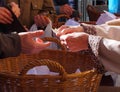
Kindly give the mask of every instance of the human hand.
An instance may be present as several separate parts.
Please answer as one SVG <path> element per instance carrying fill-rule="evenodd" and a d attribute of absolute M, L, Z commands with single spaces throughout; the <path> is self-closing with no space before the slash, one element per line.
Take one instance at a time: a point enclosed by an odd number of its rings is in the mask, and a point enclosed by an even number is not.
<path fill-rule="evenodd" d="M 12 23 L 13 19 L 12 20 L 12 16 L 9 10 L 3 7 L 0 7 L 0 23 L 4 24 L 8 24 Z"/>
<path fill-rule="evenodd" d="M 75 32 L 73 33 L 67 34 L 60 36 L 61 43 L 67 47 L 70 51 L 75 52 L 88 49 L 88 34 L 87 34 L 83 32 Z"/>
<path fill-rule="evenodd" d="M 40 14 L 39 14 L 34 17 L 34 21 L 37 26 L 42 28 L 43 26 L 43 28 L 47 26 L 50 22 L 50 20 L 47 16 Z"/>
<path fill-rule="evenodd" d="M 14 3 L 16 2 L 11 2 L 10 5 L 12 8 L 12 10 L 16 16 L 17 17 L 21 16 L 20 15 L 20 9 L 18 5 L 19 4 Z"/>
<path fill-rule="evenodd" d="M 58 29 L 56 34 L 58 37 L 62 35 L 69 34 L 67 33 L 80 32 L 84 32 L 84 30 L 82 26 L 68 26 L 64 25 L 59 28 Z"/>
<path fill-rule="evenodd" d="M 65 15 L 71 16 L 74 10 L 72 7 L 67 4 L 63 5 L 60 7 L 60 13 L 67 14 Z"/>
<path fill-rule="evenodd" d="M 114 19 L 106 22 L 105 24 L 110 25 L 116 26 L 120 26 L 120 18 L 116 19 Z"/>
<path fill-rule="evenodd" d="M 30 54 L 39 53 L 40 51 L 46 49 L 49 45 L 50 47 L 50 42 L 45 42 L 45 43 L 39 38 L 44 32 L 41 30 L 37 31 L 29 32 L 23 32 L 19 33 L 20 39 L 21 39 L 21 43 L 22 51 L 21 52 L 26 54 Z"/>

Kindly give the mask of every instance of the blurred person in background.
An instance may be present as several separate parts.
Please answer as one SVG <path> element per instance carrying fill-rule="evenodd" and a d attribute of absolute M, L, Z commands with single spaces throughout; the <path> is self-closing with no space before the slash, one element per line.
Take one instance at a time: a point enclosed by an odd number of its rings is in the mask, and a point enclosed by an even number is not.
<path fill-rule="evenodd" d="M 14 20 L 12 15 L 10 11 L 6 8 L 4 1 L 2 4 L 1 2 L 0 9 L 0 32 L 5 33 L 9 33 L 9 31 L 6 27 L 6 25 L 11 25 L 13 21 Z M 16 3 L 12 2 L 9 4 L 11 7 L 11 9 L 13 13 L 14 13 L 17 18 L 20 16 L 20 9 Z M 13 27 L 13 29 L 14 29 L 14 28 Z"/>
<path fill-rule="evenodd" d="M 100 36 L 106 39 L 106 38 L 110 40 L 111 40 L 111 41 L 110 42 L 107 43 L 107 41 L 103 44 L 106 46 L 107 45 L 110 45 L 110 44 L 107 44 L 110 43 L 111 42 L 111 46 L 108 47 L 108 49 L 109 51 L 113 50 L 111 49 L 115 46 L 113 45 L 112 44 L 112 42 L 115 43 L 113 42 L 118 43 L 115 47 L 117 46 L 117 52 L 115 53 L 118 53 L 118 56 L 119 56 L 119 52 L 120 52 L 119 48 L 120 36 L 119 37 L 120 33 L 120 19 L 113 19 L 115 20 L 108 21 L 104 24 L 100 25 L 96 25 L 86 24 L 82 23 L 81 26 L 80 26 L 73 28 L 67 26 L 63 26 L 58 29 L 61 30 L 58 34 L 59 36 L 61 35 L 65 35 L 69 33 L 78 32 L 85 32 L 92 35 Z M 104 74 L 107 76 L 112 75 L 112 76 L 114 83 L 113 85 L 116 86 L 120 86 L 120 75 L 116 73 L 112 72 L 108 72 Z M 111 58 L 112 58 L 117 61 L 114 62 L 118 62 L 119 60 L 120 59 L 116 57 L 116 59 L 113 54 L 112 56 L 112 54 L 110 51 L 111 54 L 110 54 Z M 96 44 L 97 38 L 98 37 L 93 37 L 93 39 L 94 41 L 91 40 L 91 44 L 93 41 L 93 43 L 95 42 Z M 92 46 L 93 50 L 95 50 L 97 49 L 94 49 L 94 45 Z M 108 63 L 109 63 L 109 59 L 108 61 L 104 61 Z M 76 38 L 77 40 L 77 33 L 75 37 Z M 69 39 L 69 40 L 73 38 L 75 38 L 73 37 Z M 109 47 L 113 47 L 112 48 L 110 49 Z M 107 52 L 104 53 L 108 53 L 110 52 Z M 78 36 L 79 38 L 79 33 Z M 116 41 L 113 41 L 112 40 L 114 40 Z M 82 39 L 84 39 L 83 37 Z M 76 46 L 75 44 L 74 46 Z M 97 52 L 99 52 L 98 50 Z M 115 54 L 116 56 L 117 54 Z M 110 83 L 109 85 L 111 85 Z M 63 30 L 64 29 L 66 30 Z M 75 50 L 75 47 L 74 48 Z"/>
<path fill-rule="evenodd" d="M 21 10 L 21 14 L 19 20 L 20 18 L 21 23 L 27 27 L 29 29 L 32 25 L 34 22 L 34 17 L 37 16 L 35 17 L 39 20 L 37 21 L 41 21 L 41 24 L 39 26 L 43 27 L 42 28 L 46 26 L 47 25 L 49 20 L 45 20 L 47 19 L 42 15 L 41 16 L 39 15 L 38 14 L 39 11 L 42 10 L 46 10 L 50 13 L 53 13 L 51 12 L 55 11 L 54 6 L 54 4 L 52 0 L 8 0 L 5 2 L 9 3 L 12 2 L 16 2 L 19 6 Z"/>
<path fill-rule="evenodd" d="M 80 15 L 78 11 L 78 0 L 54 0 L 54 2 L 56 9 L 57 14 L 65 14 L 71 17 L 71 18 L 75 18 L 75 20 L 78 20 L 76 21 L 80 20 Z"/>

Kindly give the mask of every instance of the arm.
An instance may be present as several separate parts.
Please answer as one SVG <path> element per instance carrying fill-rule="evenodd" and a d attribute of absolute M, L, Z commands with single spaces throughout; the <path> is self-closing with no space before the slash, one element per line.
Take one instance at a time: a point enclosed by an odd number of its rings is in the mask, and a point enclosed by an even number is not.
<path fill-rule="evenodd" d="M 22 32 L 17 35 L 18 34 L 0 34 L 0 58 L 4 58 L 12 56 L 17 56 L 21 53 L 26 54 L 31 54 L 38 53 L 42 50 L 43 50 L 49 46 L 50 46 L 50 42 L 45 42 L 45 43 L 39 38 L 43 33 L 43 31 L 35 31 L 33 32 Z"/>
<path fill-rule="evenodd" d="M 63 36 L 61 33 L 60 37 L 61 43 L 65 45 L 68 49 L 69 50 L 73 52 L 75 52 L 83 50 L 87 50 L 89 48 L 89 44 L 93 52 L 100 61 L 104 66 L 106 69 L 106 70 L 118 73 L 120 73 L 120 61 L 119 63 L 120 57 L 120 41 L 113 40 L 109 39 L 103 38 L 99 36 L 90 35 L 83 32 L 76 32 L 65 34 L 64 33 L 63 31 Z M 62 30 L 65 31 L 67 30 Z"/>
<path fill-rule="evenodd" d="M 119 37 L 120 31 L 120 27 L 118 26 L 110 25 L 106 24 L 98 25 L 94 25 L 82 23 L 81 26 L 82 26 L 84 30 L 83 31 L 89 34 L 101 36 L 103 37 L 112 39 L 120 41 L 120 35 Z M 120 20 L 118 19 L 117 20 L 109 21 L 111 22 Z"/>
<path fill-rule="evenodd" d="M 15 56 L 19 55 L 21 51 L 21 47 L 20 38 L 17 34 L 0 34 L 0 58 L 5 58 L 11 56 Z"/>
<path fill-rule="evenodd" d="M 113 40 L 104 38 L 102 39 L 101 37 L 97 36 L 89 36 L 89 42 L 90 46 L 92 49 L 92 50 L 95 54 L 100 60 L 106 69 L 106 70 L 118 73 L 120 73 L 120 61 L 119 63 L 120 57 L 120 41 Z"/>

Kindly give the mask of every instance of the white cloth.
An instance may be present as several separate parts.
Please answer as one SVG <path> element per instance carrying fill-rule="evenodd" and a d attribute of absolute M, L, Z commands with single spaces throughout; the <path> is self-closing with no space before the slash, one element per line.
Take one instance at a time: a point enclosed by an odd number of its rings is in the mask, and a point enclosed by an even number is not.
<path fill-rule="evenodd" d="M 108 38 L 120 41 L 120 26 L 115 26 L 104 24 L 100 25 L 95 25 L 95 26 L 97 30 L 96 29 L 97 35 Z M 114 86 L 120 87 L 120 74 L 117 74 L 113 72 L 108 72 L 104 74 L 107 75 L 111 75 L 114 81 Z"/>
<path fill-rule="evenodd" d="M 105 11 L 103 11 L 105 12 L 101 14 L 101 15 L 98 19 L 96 23 L 98 25 L 104 24 L 106 22 L 111 20 L 116 19 L 116 16 L 113 14 L 109 12 Z"/>
<path fill-rule="evenodd" d="M 48 67 L 44 65 L 45 66 L 37 66 L 31 69 L 26 73 L 28 74 L 41 75 L 58 75 L 58 73 L 54 72 L 50 72 L 49 68 Z M 53 35 L 54 33 L 52 31 L 52 22 L 50 22 L 47 26 L 45 30 L 44 29 L 44 33 L 41 37 L 40 35 L 40 38 L 47 37 L 55 37 Z M 51 45 L 47 48 L 50 49 L 58 49 L 58 47 L 56 43 L 51 43 Z M 37 25 L 35 24 L 33 24 L 30 29 L 29 31 L 33 31 L 38 30 L 37 27 Z"/>
<path fill-rule="evenodd" d="M 52 23 L 50 22 L 47 26 L 45 30 L 44 29 L 44 33 L 41 37 L 40 35 L 40 38 L 47 37 L 54 37 L 54 33 L 52 31 Z M 52 49 L 58 49 L 57 44 L 55 43 L 53 43 L 47 48 Z M 37 27 L 37 25 L 35 24 L 33 24 L 30 29 L 29 31 L 33 31 L 38 30 Z"/>

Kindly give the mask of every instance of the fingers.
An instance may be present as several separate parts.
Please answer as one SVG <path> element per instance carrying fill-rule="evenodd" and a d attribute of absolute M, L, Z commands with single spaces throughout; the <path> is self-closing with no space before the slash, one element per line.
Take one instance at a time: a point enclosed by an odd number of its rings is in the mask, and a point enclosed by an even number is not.
<path fill-rule="evenodd" d="M 14 3 L 16 2 L 11 2 L 10 5 L 12 6 L 12 10 L 17 17 L 21 16 L 20 15 L 20 9 L 18 5 L 19 4 Z"/>
<path fill-rule="evenodd" d="M 68 26 L 64 26 L 59 29 L 58 30 L 57 34 L 56 34 L 58 37 L 62 35 L 68 34 L 73 32 L 76 31 L 75 29 Z"/>
<path fill-rule="evenodd" d="M 67 7 L 64 12 L 66 13 L 64 14 L 71 16 L 73 11 L 71 7 Z"/>
<path fill-rule="evenodd" d="M 68 26 L 64 25 L 62 25 L 62 26 L 58 28 L 56 34 L 58 37 L 62 35 L 62 32 L 60 32 L 66 28 L 68 28 Z"/>
<path fill-rule="evenodd" d="M 9 10 L 5 9 L 7 8 L 0 7 L 0 22 L 4 24 L 10 23 L 8 24 L 12 23 L 13 19 L 12 20 L 12 16 Z"/>
<path fill-rule="evenodd" d="M 44 35 L 44 31 L 42 30 L 36 30 L 38 31 L 34 31 L 30 32 L 31 31 L 27 32 L 23 32 L 19 33 L 18 34 L 23 37 L 23 36 L 26 37 L 24 36 L 29 36 L 31 38 L 36 37 L 40 37 L 43 33 Z"/>
<path fill-rule="evenodd" d="M 43 40 L 39 39 L 41 38 L 37 38 L 35 39 L 37 43 L 43 43 Z"/>
<path fill-rule="evenodd" d="M 40 30 L 36 31 L 30 32 L 31 37 L 39 37 L 44 34 L 43 30 Z"/>
<path fill-rule="evenodd" d="M 40 27 L 45 26 L 47 26 L 48 23 L 50 23 L 49 18 L 43 15 L 38 15 L 36 16 L 35 16 L 34 20 L 36 25 Z"/>
<path fill-rule="evenodd" d="M 71 7 L 67 4 L 64 5 L 60 7 L 60 12 L 68 15 L 69 16 L 71 16 L 73 11 L 73 8 Z"/>
<path fill-rule="evenodd" d="M 47 42 L 43 43 L 39 43 L 38 46 L 39 44 L 38 48 L 42 47 L 41 48 L 43 49 L 48 47 L 49 45 L 50 47 L 51 42 Z"/>
<path fill-rule="evenodd" d="M 44 16 L 40 16 L 42 17 L 41 22 L 42 20 L 42 25 L 44 26 L 48 26 L 46 25 L 50 22 L 49 21 L 48 17 Z"/>
<path fill-rule="evenodd" d="M 59 38 L 59 36 L 71 33 L 76 32 L 84 32 L 84 31 L 83 27 L 79 26 L 63 26 L 59 28 L 57 34 L 56 34 Z"/>
<path fill-rule="evenodd" d="M 43 42 L 43 40 L 41 40 L 38 36 L 35 40 L 35 41 L 38 45 L 37 49 L 38 48 L 42 47 L 41 48 L 43 49 L 49 46 L 50 46 L 51 42 Z"/>

